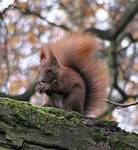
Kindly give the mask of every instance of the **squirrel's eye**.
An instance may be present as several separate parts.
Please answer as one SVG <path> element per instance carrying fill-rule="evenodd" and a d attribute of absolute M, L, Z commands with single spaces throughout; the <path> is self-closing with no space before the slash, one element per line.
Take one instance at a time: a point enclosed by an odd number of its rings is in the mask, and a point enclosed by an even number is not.
<path fill-rule="evenodd" d="M 47 70 L 48 72 L 52 72 L 52 70 L 50 69 Z"/>

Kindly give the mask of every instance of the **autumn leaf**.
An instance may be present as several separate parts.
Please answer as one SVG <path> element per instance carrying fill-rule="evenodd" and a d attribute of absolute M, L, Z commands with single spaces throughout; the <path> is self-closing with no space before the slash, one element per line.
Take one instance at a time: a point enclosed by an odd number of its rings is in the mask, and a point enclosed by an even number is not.
<path fill-rule="evenodd" d="M 27 40 L 32 43 L 35 43 L 37 40 L 37 38 L 35 34 L 36 33 L 30 32 L 28 33 L 27 34 Z"/>

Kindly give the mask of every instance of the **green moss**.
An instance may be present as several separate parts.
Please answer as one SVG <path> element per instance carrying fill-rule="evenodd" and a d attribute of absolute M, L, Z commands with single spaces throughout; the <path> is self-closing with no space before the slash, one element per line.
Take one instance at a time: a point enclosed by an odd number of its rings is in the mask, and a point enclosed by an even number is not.
<path fill-rule="evenodd" d="M 131 149 L 136 150 L 138 150 L 137 136 L 134 134 L 133 135 L 130 133 L 128 133 L 124 131 L 120 131 L 120 132 L 115 133 L 111 135 L 111 137 L 109 141 L 109 145 L 111 146 L 111 150 L 115 150 L 114 149 L 115 146 L 117 150 L 125 150 L 123 149 L 128 150 L 133 150 Z"/>
<path fill-rule="evenodd" d="M 115 147 L 117 150 L 132 150 L 132 147 L 128 146 L 126 148 L 126 144 L 123 143 L 120 139 L 120 138 L 113 136 L 110 141 L 109 143 L 110 147 L 110 150 L 114 150 Z"/>
<path fill-rule="evenodd" d="M 0 97 L 0 107 L 6 107 L 13 110 L 11 111 L 14 112 L 14 117 L 17 117 L 23 123 L 26 125 L 34 125 L 38 128 L 42 128 L 40 129 L 44 131 L 49 131 L 50 134 L 54 134 L 55 133 L 59 134 L 59 133 L 64 131 L 65 127 L 74 127 L 82 124 L 81 119 L 80 120 L 81 116 L 79 114 L 71 112 L 66 112 L 65 110 L 61 110 L 56 108 L 46 108 L 35 105 L 30 104 L 30 103 L 13 100 L 6 98 L 1 99 Z M 27 122 L 24 121 L 27 120 Z M 10 113 L 9 115 L 11 115 Z"/>
<path fill-rule="evenodd" d="M 106 121 L 101 121 L 102 124 L 106 126 L 117 126 L 117 123 L 116 122 L 110 121 L 104 120 Z"/>
<path fill-rule="evenodd" d="M 95 133 L 93 137 L 94 140 L 98 143 L 102 141 L 106 141 L 107 140 L 104 134 L 100 133 Z"/>
<path fill-rule="evenodd" d="M 5 148 L 0 146 L 0 150 L 11 150 L 11 148 Z"/>
<path fill-rule="evenodd" d="M 71 147 L 70 149 L 76 148 L 81 150 L 86 149 L 91 149 L 91 145 L 97 145 L 101 147 L 103 143 L 108 146 L 110 150 L 138 150 L 137 137 L 135 134 L 132 135 L 117 128 L 117 124 L 115 122 L 107 121 L 99 121 L 95 119 L 87 118 L 83 117 L 77 113 L 73 112 L 69 112 L 60 109 L 47 107 L 42 107 L 25 102 L 18 101 L 5 98 L 0 98 L 0 116 L 3 120 L 0 123 L 0 129 L 3 135 L 5 135 L 5 139 L 14 145 L 18 145 L 16 146 L 20 148 L 24 141 L 24 138 L 28 138 L 30 136 L 35 138 L 39 134 L 47 135 L 48 142 L 62 142 L 66 137 L 65 143 L 63 143 L 63 146 L 67 145 L 67 147 Z M 32 130 L 31 134 L 25 135 L 31 130 Z M 49 137 L 50 134 L 51 140 Z"/>
<path fill-rule="evenodd" d="M 98 128 L 93 128 L 93 131 L 91 131 L 91 138 L 92 136 L 94 140 L 97 144 L 98 143 L 102 141 L 107 141 L 107 137 L 106 137 L 104 132 L 100 129 Z"/>
<path fill-rule="evenodd" d="M 42 111 L 46 112 L 47 113 L 52 114 L 58 116 L 62 116 L 67 112 L 65 110 L 51 107 L 42 107 Z"/>

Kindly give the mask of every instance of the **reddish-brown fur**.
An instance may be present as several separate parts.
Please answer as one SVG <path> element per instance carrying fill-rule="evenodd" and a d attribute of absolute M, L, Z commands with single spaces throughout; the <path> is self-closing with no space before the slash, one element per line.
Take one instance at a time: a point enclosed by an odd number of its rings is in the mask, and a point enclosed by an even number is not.
<path fill-rule="evenodd" d="M 40 75 L 42 76 L 42 80 L 48 85 L 45 91 L 43 90 L 41 91 L 49 96 L 49 101 L 45 104 L 51 106 L 63 108 L 67 110 L 74 110 L 78 112 L 87 116 L 90 115 L 95 115 L 99 114 L 104 105 L 107 94 L 106 90 L 108 81 L 107 83 L 108 76 L 105 67 L 101 61 L 96 59 L 95 55 L 98 45 L 96 38 L 87 34 L 81 34 L 75 33 L 69 34 L 64 36 L 55 42 L 47 44 L 47 52 L 42 52 L 41 57 L 42 61 L 40 67 Z M 47 70 L 50 69 L 51 75 Z M 52 82 L 54 80 L 56 81 L 53 85 Z M 40 86 L 37 88 L 41 90 Z"/>

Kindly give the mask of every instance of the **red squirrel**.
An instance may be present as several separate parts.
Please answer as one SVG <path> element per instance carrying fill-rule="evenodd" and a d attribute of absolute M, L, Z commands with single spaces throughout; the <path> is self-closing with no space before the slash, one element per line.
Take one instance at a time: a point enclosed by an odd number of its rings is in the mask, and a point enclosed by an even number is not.
<path fill-rule="evenodd" d="M 71 110 L 76 111 L 86 116 L 94 115 L 92 116 L 98 115 L 101 110 L 104 106 L 107 95 L 106 89 L 108 84 L 108 77 L 107 72 L 104 65 L 101 61 L 96 58 L 96 52 L 98 48 L 98 43 L 96 37 L 88 34 L 80 33 L 73 33 L 71 34 L 67 34 L 62 37 L 54 42 L 48 43 L 44 51 L 41 52 L 41 60 L 39 74 L 41 78 L 40 82 L 36 88 L 36 91 L 42 94 L 46 94 L 48 97 L 48 101 L 45 102 L 44 106 L 51 106 L 61 108 L 67 110 Z"/>

